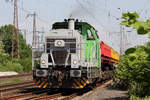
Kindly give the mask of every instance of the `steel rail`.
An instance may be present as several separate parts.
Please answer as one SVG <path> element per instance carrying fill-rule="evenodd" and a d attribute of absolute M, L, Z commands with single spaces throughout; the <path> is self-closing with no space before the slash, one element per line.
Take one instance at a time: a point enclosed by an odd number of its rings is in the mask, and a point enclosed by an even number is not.
<path fill-rule="evenodd" d="M 10 84 L 0 85 L 0 89 L 3 88 L 15 86 L 25 84 L 33 83 L 33 81 L 27 81 L 23 82 L 19 82 Z"/>

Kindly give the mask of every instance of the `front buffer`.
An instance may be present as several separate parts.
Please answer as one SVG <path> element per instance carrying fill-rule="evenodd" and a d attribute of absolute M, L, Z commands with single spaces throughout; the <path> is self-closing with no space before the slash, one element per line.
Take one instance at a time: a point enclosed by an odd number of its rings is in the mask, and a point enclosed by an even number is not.
<path fill-rule="evenodd" d="M 63 72 L 57 71 L 52 72 L 51 74 L 49 73 L 50 76 L 42 77 L 41 76 L 39 77 L 35 76 L 35 74 L 33 74 L 34 81 L 37 87 L 40 88 L 63 88 L 68 89 L 66 88 L 71 89 L 69 88 L 75 89 L 79 89 L 84 88 L 87 84 L 88 86 L 89 82 L 87 78 L 85 77 L 77 77 L 79 78 L 75 77 L 77 78 L 69 77 L 67 78 L 66 74 L 61 73 Z M 37 70 L 39 71 L 34 71 L 34 73 L 40 73 L 38 74 L 45 73 L 40 70 Z"/>

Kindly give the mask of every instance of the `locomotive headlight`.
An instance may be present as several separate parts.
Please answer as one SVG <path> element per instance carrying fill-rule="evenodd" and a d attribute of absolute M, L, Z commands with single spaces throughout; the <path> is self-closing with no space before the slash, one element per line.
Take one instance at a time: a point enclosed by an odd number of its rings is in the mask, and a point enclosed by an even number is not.
<path fill-rule="evenodd" d="M 73 60 L 73 64 L 76 65 L 77 64 L 77 60 Z"/>
<path fill-rule="evenodd" d="M 71 68 L 79 68 L 80 61 L 79 60 L 77 55 L 75 54 L 71 54 Z"/>
<path fill-rule="evenodd" d="M 42 60 L 41 63 L 44 64 L 47 62 L 44 60 Z"/>

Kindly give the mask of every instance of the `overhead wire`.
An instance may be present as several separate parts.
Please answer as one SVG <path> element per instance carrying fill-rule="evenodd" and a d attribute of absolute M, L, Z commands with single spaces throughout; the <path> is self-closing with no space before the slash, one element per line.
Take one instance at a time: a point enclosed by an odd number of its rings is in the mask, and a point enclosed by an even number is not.
<path fill-rule="evenodd" d="M 31 11 L 24 9 L 23 4 L 23 0 L 22 2 L 22 7 L 18 6 L 19 9 L 26 13 L 31 13 Z M 37 15 L 37 19 L 44 23 L 48 24 L 48 22 L 42 18 L 38 16 Z M 13 0 L 6 0 L 6 2 L 11 3 L 13 6 Z"/>
<path fill-rule="evenodd" d="M 141 15 L 142 14 L 144 10 L 148 5 L 149 3 L 148 4 L 149 0 L 146 0 L 143 6 L 142 11 L 138 14 Z"/>
<path fill-rule="evenodd" d="M 80 7 L 88 13 L 99 25 L 100 23 L 100 27 L 101 25 L 106 31 L 105 27 L 106 28 L 103 23 L 99 21 L 99 18 L 98 20 L 92 12 L 91 12 L 85 7 L 84 6 L 79 0 L 76 0 L 76 1 L 80 6 Z M 108 31 L 108 30 L 107 29 L 107 31 Z"/>

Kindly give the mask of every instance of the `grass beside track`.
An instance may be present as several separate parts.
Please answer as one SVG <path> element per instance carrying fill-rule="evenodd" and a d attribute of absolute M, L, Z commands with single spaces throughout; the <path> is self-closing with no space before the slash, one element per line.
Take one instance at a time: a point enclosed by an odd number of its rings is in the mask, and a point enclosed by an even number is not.
<path fill-rule="evenodd" d="M 12 83 L 21 82 L 21 80 L 17 78 L 13 78 L 13 79 L 5 81 L 1 80 L 0 83 L 0 85 L 9 84 L 7 83 Z"/>
<path fill-rule="evenodd" d="M 24 81 L 28 81 L 32 80 L 32 74 L 29 73 L 29 75 L 27 74 L 23 75 L 25 74 L 19 74 L 23 76 L 20 76 L 16 75 L 9 77 L 7 77 L 7 76 L 3 78 L 2 76 L 0 80 L 0 85 L 8 84 L 20 82 Z"/>
<path fill-rule="evenodd" d="M 150 100 L 150 97 L 146 97 L 142 98 L 134 96 L 132 96 L 131 95 L 130 100 Z"/>

